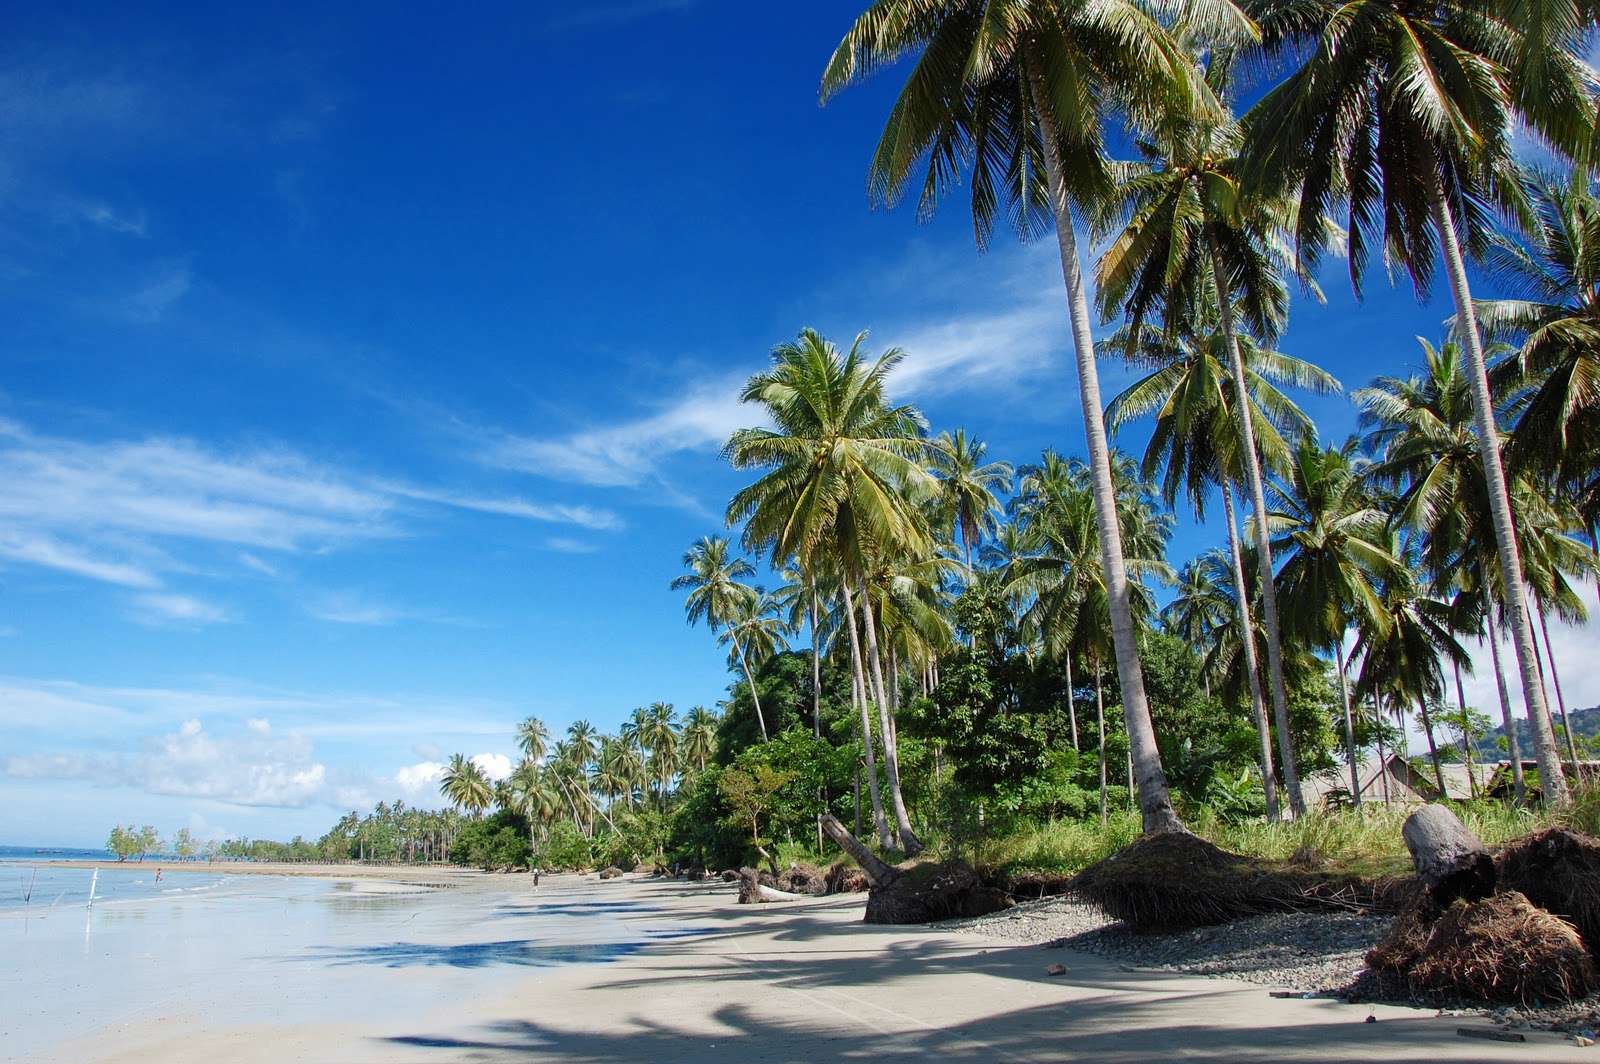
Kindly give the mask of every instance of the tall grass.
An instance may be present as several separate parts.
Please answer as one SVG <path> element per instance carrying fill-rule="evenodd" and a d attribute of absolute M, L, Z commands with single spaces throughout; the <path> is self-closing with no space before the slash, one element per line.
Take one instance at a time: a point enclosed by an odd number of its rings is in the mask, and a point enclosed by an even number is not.
<path fill-rule="evenodd" d="M 1313 851 L 1326 860 L 1355 872 L 1372 875 L 1409 872 L 1412 863 L 1402 837 L 1402 826 L 1415 807 L 1367 804 L 1360 809 L 1313 813 L 1297 821 L 1270 824 L 1262 820 L 1223 822 L 1205 807 L 1189 807 L 1186 819 L 1191 830 L 1226 850 L 1272 861 L 1287 861 L 1296 854 Z M 1117 811 L 1105 827 L 1094 821 L 1060 821 L 1022 826 L 1008 834 L 966 841 L 962 855 L 978 868 L 991 873 L 1044 872 L 1070 874 L 1104 858 L 1136 839 L 1141 831 L 1137 810 Z M 1491 847 L 1544 828 L 1561 826 L 1600 836 L 1600 784 L 1590 782 L 1575 786 L 1573 804 L 1558 814 L 1491 801 L 1450 803 L 1466 828 Z"/>

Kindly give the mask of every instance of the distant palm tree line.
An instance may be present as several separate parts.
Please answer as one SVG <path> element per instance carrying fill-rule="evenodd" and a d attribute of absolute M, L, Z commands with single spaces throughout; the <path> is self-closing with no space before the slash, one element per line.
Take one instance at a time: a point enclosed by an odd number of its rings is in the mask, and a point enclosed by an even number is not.
<path fill-rule="evenodd" d="M 1033 651 L 1094 675 L 1114 667 L 1145 830 L 1181 829 L 1169 795 L 1140 669 L 1140 635 L 1158 620 L 1150 584 L 1177 581 L 1177 596 L 1159 618 L 1204 653 L 1209 681 L 1252 704 L 1271 813 L 1279 814 L 1271 781 L 1281 778 L 1293 814 L 1307 809 L 1287 719 L 1288 675 L 1306 652 L 1334 657 L 1351 764 L 1360 707 L 1427 716 L 1466 657 L 1462 639 L 1510 640 L 1546 802 L 1569 800 L 1545 689 L 1560 683 L 1537 649 L 1546 616 L 1584 617 L 1571 580 L 1594 573 L 1600 499 L 1600 209 L 1587 169 L 1600 155 L 1594 73 L 1583 61 L 1600 13 L 1596 0 L 1303 0 L 1202 0 L 1159 6 L 1128 0 L 878 0 L 851 27 L 823 73 L 823 100 L 905 58 L 906 79 L 868 168 L 871 199 L 892 206 L 914 187 L 923 217 L 964 184 L 981 246 L 1001 211 L 1024 240 L 1054 229 L 1059 246 L 1089 453 L 1081 463 L 1047 452 L 1016 479 L 962 431 L 933 438 L 916 407 L 889 402 L 885 382 L 904 353 L 838 349 L 811 329 L 778 348 L 741 394 L 769 423 L 734 433 L 723 450 L 734 467 L 758 474 L 727 506 L 743 548 L 789 576 L 773 596 L 743 582 L 755 569 L 720 537 L 705 537 L 685 555 L 688 618 L 716 629 L 756 698 L 752 671 L 802 613 L 814 647 L 847 659 L 880 845 L 916 852 L 899 776 L 895 713 L 903 680 L 930 688 L 956 637 L 949 606 L 963 589 L 993 587 L 1016 609 Z M 1337 390 L 1327 373 L 1281 352 L 1293 282 L 1315 298 L 1320 259 L 1342 254 L 1358 292 L 1374 250 L 1425 297 L 1442 262 L 1456 309 L 1449 338 L 1411 379 L 1383 378 L 1355 394 L 1365 436 L 1330 448 L 1279 386 Z M 1228 549 L 1170 572 L 1163 555 L 1178 495 L 1201 517 L 1214 495 L 1223 499 Z M 1122 356 L 1150 373 L 1106 405 L 1099 394 L 1096 357 Z M 1139 464 L 1111 452 L 1107 427 L 1153 418 L 1152 440 Z M 1569 175 L 1524 170 L 1510 147 L 1513 129 L 1526 128 Z M 1292 67 L 1238 118 L 1229 103 L 1253 74 Z M 1091 310 L 1078 233 L 1110 240 L 1092 267 L 1099 315 Z M 1465 264 L 1471 258 L 1508 299 L 1474 302 Z M 1096 346 L 1091 326 L 1119 319 L 1120 331 Z M 1139 158 L 1116 162 L 1110 146 L 1124 136 Z M 1354 631 L 1357 676 L 1347 681 L 1346 635 Z M 1236 489 L 1250 508 L 1242 537 L 1233 508 Z"/>

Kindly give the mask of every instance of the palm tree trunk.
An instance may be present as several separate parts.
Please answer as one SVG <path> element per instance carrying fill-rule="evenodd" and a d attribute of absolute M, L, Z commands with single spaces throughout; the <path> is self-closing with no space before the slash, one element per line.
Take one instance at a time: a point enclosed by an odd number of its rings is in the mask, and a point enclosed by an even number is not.
<path fill-rule="evenodd" d="M 1076 715 L 1072 672 L 1071 655 L 1070 650 L 1063 658 L 1065 666 L 1065 674 L 1068 699 L 1069 719 L 1074 753 L 1081 752 L 1077 720 Z"/>
<path fill-rule="evenodd" d="M 856 623 L 853 597 L 848 579 L 842 582 L 846 613 L 846 625 L 849 631 L 852 662 L 854 673 L 854 689 L 860 716 L 860 728 L 875 825 L 882 849 L 886 851 L 895 849 L 884 812 L 873 751 L 870 718 L 867 707 L 869 696 Z"/>
<path fill-rule="evenodd" d="M 1281 764 L 1292 813 L 1296 818 L 1303 816 L 1306 810 L 1289 725 L 1286 687 L 1282 665 L 1281 636 L 1260 463 L 1253 430 L 1252 407 L 1248 393 L 1242 356 L 1233 323 L 1230 285 L 1226 283 L 1222 255 L 1214 232 L 1208 228 L 1212 270 L 1221 325 L 1227 345 L 1234 394 L 1235 416 L 1239 425 L 1247 484 L 1254 518 L 1252 522 L 1258 563 L 1264 627 L 1266 631 L 1274 717 L 1277 725 Z"/>
<path fill-rule="evenodd" d="M 1578 758 L 1572 731 L 1568 718 L 1564 696 L 1555 661 L 1544 607 L 1540 604 L 1537 608 L 1543 638 L 1545 655 L 1549 663 L 1549 670 L 1556 696 L 1557 706 L 1565 737 L 1567 752 L 1575 774 L 1579 772 Z"/>
<path fill-rule="evenodd" d="M 1460 661 L 1452 661 L 1455 684 L 1458 696 L 1458 706 L 1461 717 L 1461 725 L 1463 744 L 1463 756 L 1466 764 L 1469 786 L 1469 797 L 1475 800 L 1478 796 L 1478 785 L 1474 771 L 1472 753 L 1473 743 L 1467 707 L 1466 708 Z"/>
<path fill-rule="evenodd" d="M 1382 776 L 1384 804 L 1388 808 L 1392 803 L 1388 758 L 1385 750 L 1383 738 L 1384 708 L 1381 696 L 1377 696 L 1375 701 L 1376 717 L 1379 726 L 1377 740 L 1380 770 Z"/>
<path fill-rule="evenodd" d="M 1097 663 L 1095 670 L 1095 687 L 1099 742 L 1098 751 L 1100 815 L 1102 826 L 1107 825 L 1108 817 L 1107 761 L 1105 745 L 1106 741 L 1103 695 L 1103 687 L 1100 670 Z"/>
<path fill-rule="evenodd" d="M 1281 820 L 1271 745 L 1271 736 L 1260 679 L 1248 590 L 1237 531 L 1236 515 L 1229 483 L 1225 478 L 1221 484 L 1228 530 L 1228 539 L 1236 597 L 1238 605 L 1241 640 L 1253 716 L 1257 731 L 1260 749 L 1260 761 L 1268 820 L 1275 823 Z"/>
<path fill-rule="evenodd" d="M 1073 216 L 1064 175 L 1058 127 L 1048 109 L 1035 107 L 1035 117 L 1040 127 L 1064 281 L 1066 286 L 1102 560 L 1126 729 L 1138 776 L 1137 787 L 1145 833 L 1185 830 L 1173 807 L 1156 740 L 1138 654 L 1101 401 L 1091 326 L 1092 319 L 1078 257 Z M 1045 100 L 1049 95 L 1038 62 L 1027 52 L 1023 57 L 1034 99 Z"/>
<path fill-rule="evenodd" d="M 1509 497 L 1499 451 L 1499 438 L 1474 309 L 1454 223 L 1437 170 L 1428 166 L 1431 207 L 1439 234 L 1456 307 L 1456 330 L 1466 352 L 1479 448 L 1484 468 L 1500 563 L 1504 607 L 1519 667 L 1545 803 L 1552 808 L 1563 808 L 1572 801 L 1556 746 L 1550 718 L 1538 679 L 1537 652 L 1524 596 L 1523 572 Z"/>
<path fill-rule="evenodd" d="M 820 646 L 818 626 L 819 604 L 814 582 L 811 588 L 811 598 L 808 610 L 808 617 L 811 639 L 812 658 L 813 708 L 814 738 L 820 738 L 821 677 L 820 660 Z"/>
<path fill-rule="evenodd" d="M 1448 797 L 1440 760 L 1426 704 L 1426 698 L 1419 698 L 1418 706 L 1420 718 L 1428 745 L 1431 761 L 1434 768 L 1438 790 L 1441 798 Z"/>
<path fill-rule="evenodd" d="M 872 668 L 872 675 L 878 691 L 878 713 L 884 751 L 884 761 L 890 798 L 901 844 L 907 856 L 914 856 L 924 848 L 912 829 L 903 796 L 899 771 L 897 751 L 897 739 L 891 712 L 877 637 L 874 613 L 865 579 L 858 576 L 860 582 L 861 602 L 869 658 Z"/>
<path fill-rule="evenodd" d="M 760 705 L 755 683 L 745 655 L 742 643 L 736 637 L 733 642 L 749 688 L 763 742 L 767 742 L 769 737 Z"/>
<path fill-rule="evenodd" d="M 1504 729 L 1507 740 L 1508 754 L 1512 768 L 1515 802 L 1520 806 L 1526 803 L 1526 789 L 1519 740 L 1498 645 L 1498 634 L 1491 620 L 1486 626 L 1492 654 L 1492 661 L 1496 677 Z"/>
<path fill-rule="evenodd" d="M 1355 807 L 1359 810 L 1361 803 L 1358 760 L 1353 727 L 1353 718 L 1342 639 L 1334 646 L 1346 732 L 1350 774 L 1352 785 L 1352 799 Z"/>

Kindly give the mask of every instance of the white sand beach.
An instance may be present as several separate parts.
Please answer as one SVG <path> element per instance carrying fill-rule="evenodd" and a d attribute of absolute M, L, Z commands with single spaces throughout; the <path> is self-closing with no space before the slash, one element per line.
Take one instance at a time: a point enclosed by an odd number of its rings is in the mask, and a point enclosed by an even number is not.
<path fill-rule="evenodd" d="M 862 926 L 862 898 L 850 896 L 758 907 L 737 906 L 730 886 L 633 878 L 551 877 L 535 892 L 528 877 L 455 874 L 463 888 L 438 891 L 426 904 L 405 895 L 354 902 L 318 932 L 344 927 L 333 947 L 280 956 L 262 944 L 246 970 L 209 972 L 213 985 L 126 985 L 120 1010 L 90 1014 L 58 1001 L 60 1025 L 72 1033 L 25 1060 L 64 1062 L 499 1061 L 811 1061 L 913 1057 L 979 1061 L 1317 1060 L 1590 1061 L 1595 1053 L 1557 1035 L 1525 1031 L 1526 1042 L 1506 1043 L 1459 1036 L 1457 1028 L 1489 1029 L 1487 1022 L 1403 1008 L 1274 998 L 1262 987 L 1218 979 L 1133 972 L 1105 958 L 923 927 Z M 271 936 L 273 928 L 237 928 L 240 936 Z M 1046 974 L 1052 963 L 1064 964 L 1065 975 Z"/>

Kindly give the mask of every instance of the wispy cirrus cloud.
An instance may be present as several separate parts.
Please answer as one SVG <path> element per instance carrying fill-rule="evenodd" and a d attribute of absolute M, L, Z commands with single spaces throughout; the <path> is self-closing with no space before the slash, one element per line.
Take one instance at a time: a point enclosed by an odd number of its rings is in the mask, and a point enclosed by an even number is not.
<path fill-rule="evenodd" d="M 196 627 L 227 622 L 233 619 L 229 611 L 220 606 L 191 595 L 154 593 L 138 596 L 134 601 L 134 619 L 141 624 L 157 627 Z"/>
<path fill-rule="evenodd" d="M 1069 341 L 1065 299 L 1052 256 L 1027 248 L 998 266 L 982 284 L 954 284 L 949 264 L 908 264 L 884 285 L 926 302 L 929 289 L 939 293 L 937 311 L 903 310 L 893 322 L 875 328 L 865 350 L 874 356 L 891 347 L 903 348 L 906 356 L 890 378 L 890 393 L 897 401 L 961 393 L 1001 395 L 1022 393 L 1058 366 L 1062 350 Z M 481 459 L 491 465 L 552 479 L 603 487 L 632 487 L 660 476 L 667 461 L 686 453 L 714 453 L 736 429 L 762 422 L 759 408 L 740 402 L 739 394 L 755 363 L 747 371 L 722 375 L 695 386 L 638 417 L 585 428 L 557 437 L 502 433 L 482 449 Z M 840 348 L 847 348 L 853 336 L 829 335 Z M 959 268 L 971 274 L 969 262 Z"/>
<path fill-rule="evenodd" d="M 105 583 L 152 593 L 135 603 L 152 617 L 191 624 L 218 623 L 227 613 L 193 596 L 158 594 L 175 574 L 227 566 L 274 577 L 278 569 L 264 555 L 299 555 L 405 534 L 416 511 L 429 508 L 492 514 L 514 519 L 603 531 L 621 526 L 615 514 L 602 508 L 536 503 L 524 498 L 466 494 L 411 485 L 326 466 L 292 450 L 263 448 L 230 452 L 178 437 L 86 442 L 34 433 L 14 422 L 0 421 L 0 477 L 8 487 L 0 496 L 0 561 L 46 568 Z M 231 548 L 218 561 L 217 548 Z"/>

